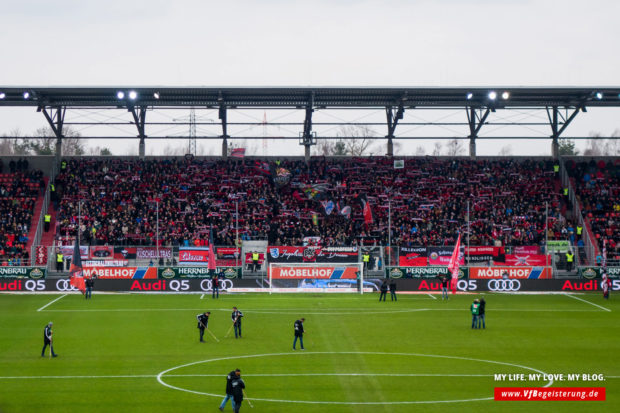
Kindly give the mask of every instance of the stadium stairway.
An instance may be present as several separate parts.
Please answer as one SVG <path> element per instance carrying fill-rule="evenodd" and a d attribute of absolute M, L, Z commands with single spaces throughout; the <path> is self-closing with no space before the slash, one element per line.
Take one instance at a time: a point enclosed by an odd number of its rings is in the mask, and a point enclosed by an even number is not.
<path fill-rule="evenodd" d="M 34 207 L 33 217 L 28 236 L 27 250 L 30 251 L 31 248 L 34 241 L 37 225 L 42 214 L 44 198 L 44 194 L 39 194 L 35 203 L 35 209 Z M 54 239 L 56 220 L 56 212 L 51 201 L 48 210 L 51 216 L 50 231 L 42 233 L 40 245 L 51 246 Z M 48 177 L 44 177 L 46 185 L 46 187 L 49 179 Z"/>

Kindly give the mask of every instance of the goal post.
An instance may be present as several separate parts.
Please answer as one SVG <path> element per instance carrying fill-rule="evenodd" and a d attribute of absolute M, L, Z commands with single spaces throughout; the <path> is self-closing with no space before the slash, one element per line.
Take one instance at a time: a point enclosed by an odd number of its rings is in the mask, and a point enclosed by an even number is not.
<path fill-rule="evenodd" d="M 269 289 L 269 293 L 280 292 L 358 292 L 363 295 L 364 289 L 364 282 L 363 263 L 270 263 L 268 269 Z"/>

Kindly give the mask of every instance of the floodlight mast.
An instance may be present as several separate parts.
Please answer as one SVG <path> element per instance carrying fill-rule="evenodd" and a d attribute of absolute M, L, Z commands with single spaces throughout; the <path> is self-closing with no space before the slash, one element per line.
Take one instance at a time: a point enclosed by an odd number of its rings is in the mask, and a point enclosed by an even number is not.
<path fill-rule="evenodd" d="M 312 128 L 312 115 L 314 111 L 314 101 L 315 95 L 314 91 L 311 92 L 309 97 L 308 102 L 305 108 L 305 114 L 304 127 L 300 144 L 304 145 L 305 149 L 305 161 L 309 163 L 310 157 L 310 149 L 312 145 L 316 144 L 316 135 L 313 135 Z"/>

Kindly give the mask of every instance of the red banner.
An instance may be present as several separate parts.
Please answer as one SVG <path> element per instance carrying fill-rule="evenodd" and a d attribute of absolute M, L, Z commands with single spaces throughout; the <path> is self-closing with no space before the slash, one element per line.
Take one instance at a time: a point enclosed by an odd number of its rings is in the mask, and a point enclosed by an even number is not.
<path fill-rule="evenodd" d="M 510 279 L 552 279 L 552 271 L 551 267 L 533 267 L 529 266 L 525 267 L 506 267 L 508 266 L 500 267 L 496 266 L 492 267 L 469 267 L 469 279 L 498 279 L 506 277 Z"/>
<path fill-rule="evenodd" d="M 538 254 L 506 254 L 506 265 L 511 266 L 541 266 L 548 265 L 550 262 L 546 255 Z"/>
<path fill-rule="evenodd" d="M 278 266 L 271 268 L 271 279 L 308 279 L 312 278 L 317 279 L 357 279 L 356 272 L 360 269 L 357 267 L 318 267 L 296 266 L 292 265 L 283 267 Z"/>
<path fill-rule="evenodd" d="M 208 265 L 209 259 L 209 247 L 180 247 L 179 250 L 179 264 L 184 265 L 193 264 Z"/>
<path fill-rule="evenodd" d="M 428 266 L 427 247 L 401 247 L 399 255 L 399 266 L 407 267 L 416 266 Z"/>
<path fill-rule="evenodd" d="M 56 248 L 57 253 L 59 251 L 63 254 L 64 258 L 73 258 L 74 246 L 61 246 Z M 89 257 L 89 247 L 87 246 L 80 246 L 80 255 L 82 259 L 88 259 Z"/>
<path fill-rule="evenodd" d="M 104 279 L 157 279 L 157 267 L 106 267 L 99 266 L 95 267 L 83 267 L 83 276 L 88 277 L 96 273 L 97 278 Z"/>
<path fill-rule="evenodd" d="M 240 259 L 240 248 L 232 247 L 216 247 L 216 263 L 218 267 L 230 266 L 234 266 L 238 264 L 241 264 Z"/>

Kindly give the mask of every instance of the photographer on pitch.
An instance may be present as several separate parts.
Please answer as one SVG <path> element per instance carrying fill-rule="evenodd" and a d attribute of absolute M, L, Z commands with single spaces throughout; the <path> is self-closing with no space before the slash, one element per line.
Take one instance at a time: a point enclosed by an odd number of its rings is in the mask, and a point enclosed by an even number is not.
<path fill-rule="evenodd" d="M 296 350 L 296 344 L 298 339 L 299 339 L 301 350 L 304 350 L 303 339 L 303 335 L 305 331 L 304 328 L 303 323 L 305 320 L 305 318 L 300 318 L 294 322 L 294 336 L 295 336 L 293 344 L 293 350 Z"/>

